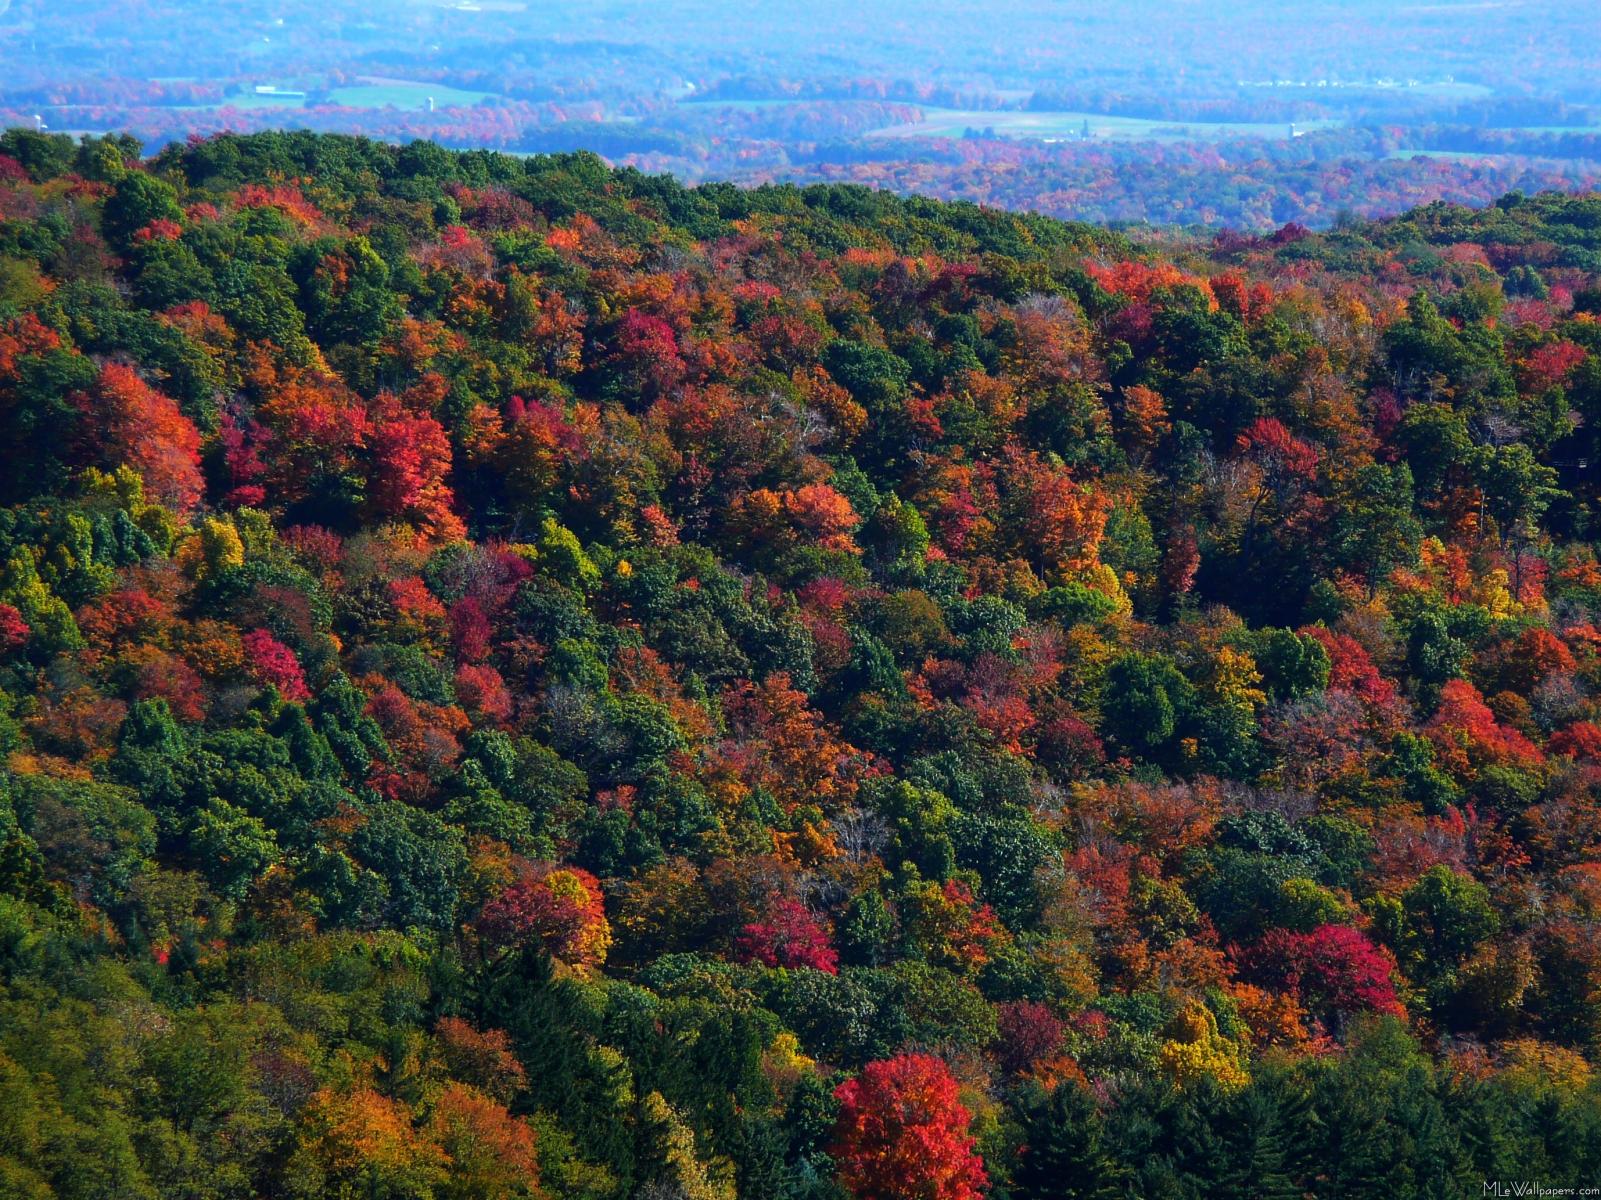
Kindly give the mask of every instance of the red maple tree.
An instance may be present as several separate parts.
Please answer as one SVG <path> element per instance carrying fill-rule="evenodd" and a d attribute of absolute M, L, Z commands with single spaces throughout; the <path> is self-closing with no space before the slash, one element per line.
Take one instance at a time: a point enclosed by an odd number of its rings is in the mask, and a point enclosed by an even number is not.
<path fill-rule="evenodd" d="M 827 931 L 801 903 L 788 899 L 777 899 L 772 905 L 765 920 L 746 924 L 735 939 L 735 952 L 742 960 L 759 962 L 772 967 L 808 967 L 830 974 L 838 972 L 838 954 L 830 942 Z"/>
<path fill-rule="evenodd" d="M 967 1130 L 972 1116 L 958 1097 L 956 1081 L 943 1061 L 928 1054 L 910 1053 L 867 1064 L 858 1077 L 840 1085 L 834 1092 L 841 1105 L 832 1149 L 841 1182 L 857 1200 L 978 1200 L 989 1184 L 982 1160 L 974 1151 L 974 1139 Z"/>

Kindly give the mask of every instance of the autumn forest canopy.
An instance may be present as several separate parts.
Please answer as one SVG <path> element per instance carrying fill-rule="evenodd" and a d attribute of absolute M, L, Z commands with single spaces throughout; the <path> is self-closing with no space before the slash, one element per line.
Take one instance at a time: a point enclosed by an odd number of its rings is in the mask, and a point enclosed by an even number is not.
<path fill-rule="evenodd" d="M 580 153 L 523 157 L 292 131 L 191 139 L 144 158 L 133 138 L 0 135 L 0 1194 L 58 1200 L 965 1200 L 1478 1196 L 1482 1180 L 1601 1185 L 1601 198 L 1510 192 L 1482 210 L 1435 202 L 1388 221 L 1160 238 L 845 185 L 688 186 Z"/>

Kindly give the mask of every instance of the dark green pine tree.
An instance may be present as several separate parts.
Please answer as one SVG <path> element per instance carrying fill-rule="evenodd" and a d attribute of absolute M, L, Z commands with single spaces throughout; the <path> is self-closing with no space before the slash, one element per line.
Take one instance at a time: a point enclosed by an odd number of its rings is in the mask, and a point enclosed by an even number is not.
<path fill-rule="evenodd" d="M 1414 1194 L 1422 1200 L 1441 1200 L 1466 1193 L 1483 1178 L 1473 1170 L 1456 1125 L 1451 1119 L 1438 1095 L 1432 1070 L 1428 1064 L 1421 1064 L 1411 1069 L 1398 1083 L 1391 1107 L 1391 1117 L 1403 1140 L 1406 1158 L 1412 1165 Z"/>
<path fill-rule="evenodd" d="M 1353 1079 L 1328 1080 L 1319 1091 L 1317 1106 L 1319 1134 L 1316 1157 L 1320 1168 L 1313 1189 L 1320 1200 L 1380 1200 L 1385 1197 L 1413 1197 L 1400 1138 L 1388 1119 L 1386 1097 L 1357 1088 Z"/>
<path fill-rule="evenodd" d="M 1551 1165 L 1551 1178 L 1554 1185 L 1584 1186 L 1581 1181 L 1601 1179 L 1601 1108 L 1581 1094 L 1567 1096 L 1547 1095 L 1526 1109 L 1531 1135 L 1543 1144 L 1545 1158 Z"/>
<path fill-rule="evenodd" d="M 1441 1098 L 1451 1116 L 1472 1169 L 1484 1180 L 1509 1179 L 1525 1177 L 1555 1181 L 1556 1175 L 1545 1155 L 1543 1130 L 1557 1127 L 1549 1118 L 1555 1113 L 1539 1113 L 1540 1128 L 1533 1128 L 1531 1118 L 1541 1106 L 1511 1096 L 1489 1081 L 1458 1077 L 1441 1083 Z"/>
<path fill-rule="evenodd" d="M 1105 1121 L 1091 1096 L 1082 1088 L 1066 1082 L 1031 1106 L 1024 1116 L 1024 1141 L 1010 1194 L 1020 1200 L 1111 1200 L 1128 1195 L 1129 1173 L 1106 1143 Z"/>
<path fill-rule="evenodd" d="M 514 1112 L 550 1111 L 572 1132 L 581 1157 L 608 1168 L 625 1190 L 635 1182 L 639 1144 L 660 1131 L 638 1128 L 635 1080 L 622 1056 L 597 1042 L 598 1016 L 581 986 L 556 976 L 548 956 L 536 949 L 526 949 L 496 964 L 477 984 L 476 1019 L 487 1027 L 505 1028 L 527 1073 L 528 1088 L 513 1101 Z"/>
<path fill-rule="evenodd" d="M 1241 1092 L 1227 1108 L 1223 1126 L 1218 1132 L 1227 1150 L 1228 1165 L 1212 1196 L 1241 1200 L 1298 1200 L 1304 1193 L 1295 1178 L 1295 1156 L 1291 1149 L 1291 1131 L 1284 1118 L 1278 1095 L 1265 1088 L 1254 1086 Z"/>
<path fill-rule="evenodd" d="M 1178 1195 L 1204 1197 L 1218 1195 L 1234 1168 L 1233 1154 L 1236 1150 L 1228 1133 L 1233 1114 L 1230 1096 L 1210 1078 L 1202 1078 L 1179 1092 L 1171 1093 L 1171 1100 L 1155 1110 L 1163 1128 L 1163 1142 L 1166 1155 L 1172 1163 Z"/>

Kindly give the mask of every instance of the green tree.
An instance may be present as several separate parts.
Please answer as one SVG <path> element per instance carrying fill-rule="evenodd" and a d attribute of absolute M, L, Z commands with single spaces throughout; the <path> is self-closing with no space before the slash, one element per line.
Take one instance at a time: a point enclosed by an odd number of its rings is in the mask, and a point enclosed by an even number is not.
<path fill-rule="evenodd" d="M 173 187 L 165 181 L 142 171 L 132 171 L 123 176 L 116 184 L 112 195 L 106 200 L 103 224 L 107 237 L 120 248 L 126 249 L 131 246 L 135 234 L 157 220 L 181 222 L 184 216 Z"/>
<path fill-rule="evenodd" d="M 1109 1200 L 1126 1195 L 1130 1173 L 1107 1143 L 1105 1121 L 1094 1100 L 1086 1090 L 1070 1082 L 1058 1085 L 1053 1091 L 1033 1096 L 1024 1109 L 1021 1124 L 1022 1141 L 1010 1188 L 1018 1200 Z"/>
<path fill-rule="evenodd" d="M 1101 693 L 1100 704 L 1103 730 L 1121 745 L 1136 753 L 1148 756 L 1158 755 L 1172 740 L 1194 705 L 1194 689 L 1168 658 L 1131 651 L 1115 660 L 1108 669 Z"/>

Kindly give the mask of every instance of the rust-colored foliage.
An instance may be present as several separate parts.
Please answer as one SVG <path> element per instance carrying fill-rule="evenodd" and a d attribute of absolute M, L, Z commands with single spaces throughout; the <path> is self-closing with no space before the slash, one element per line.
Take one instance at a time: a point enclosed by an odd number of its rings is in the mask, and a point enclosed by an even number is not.
<path fill-rule="evenodd" d="M 486 943 L 500 950 L 532 945 L 541 946 L 554 957 L 575 966 L 594 967 L 603 964 L 612 939 L 604 908 L 604 895 L 597 879 L 582 868 L 563 868 L 546 864 L 520 863 L 514 881 L 486 904 L 475 924 Z"/>
<path fill-rule="evenodd" d="M 196 508 L 205 490 L 199 462 L 201 436 L 191 421 L 181 413 L 177 403 L 148 385 L 130 366 L 110 362 L 102 368 L 95 386 L 79 400 L 89 431 L 86 452 L 113 465 L 126 464 L 138 471 L 151 498 L 186 513 Z"/>

